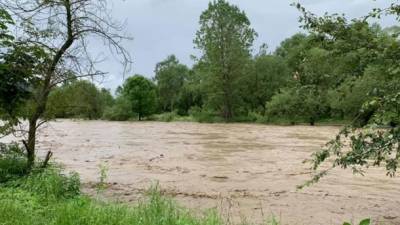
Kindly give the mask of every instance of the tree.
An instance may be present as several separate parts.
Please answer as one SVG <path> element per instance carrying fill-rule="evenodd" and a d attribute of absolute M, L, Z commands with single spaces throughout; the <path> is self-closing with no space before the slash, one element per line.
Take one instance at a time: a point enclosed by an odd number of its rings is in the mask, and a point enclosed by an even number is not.
<path fill-rule="evenodd" d="M 345 127 L 333 140 L 328 143 L 326 148 L 315 153 L 312 162 L 314 171 L 318 169 L 322 163 L 326 162 L 328 158 L 333 158 L 332 167 L 352 168 L 354 173 L 363 173 L 364 167 L 385 165 L 388 175 L 395 176 L 400 160 L 400 112 L 399 108 L 400 96 L 400 73 L 399 52 L 400 44 L 397 33 L 392 39 L 384 35 L 384 40 L 375 38 L 371 39 L 365 38 L 355 41 L 360 35 L 354 37 L 351 27 L 358 24 L 364 24 L 369 17 L 379 18 L 382 14 L 394 15 L 398 20 L 400 13 L 400 4 L 392 3 L 388 9 L 376 9 L 361 21 L 352 19 L 351 25 L 343 16 L 333 15 L 327 15 L 319 17 L 307 11 L 300 4 L 296 5 L 303 14 L 304 27 L 317 34 L 324 39 L 328 46 L 346 43 L 349 43 L 336 51 L 339 56 L 346 57 L 357 48 L 359 54 L 355 56 L 358 60 L 357 75 L 368 73 L 373 74 L 380 79 L 385 79 L 384 87 L 377 87 L 368 94 L 372 97 L 367 99 L 352 123 Z M 316 182 L 330 170 L 329 169 L 318 172 L 308 184 Z M 368 71 L 364 68 L 376 68 Z M 361 118 L 361 123 L 357 122 Z M 371 47 L 374 51 L 368 48 Z"/>
<path fill-rule="evenodd" d="M 46 111 L 46 117 L 67 118 L 76 118 L 97 119 L 102 117 L 105 107 L 113 105 L 112 104 L 113 99 L 111 95 L 108 91 L 104 89 L 100 90 L 92 83 L 86 80 L 79 80 L 67 84 L 53 90 L 50 94 Z"/>
<path fill-rule="evenodd" d="M 156 104 L 156 88 L 153 82 L 146 78 L 140 75 L 136 75 L 128 78 L 124 83 L 122 93 L 125 98 L 129 101 L 132 111 L 138 115 L 138 119 L 141 120 L 146 116 L 148 116 L 155 112 Z"/>
<path fill-rule="evenodd" d="M 103 112 L 106 107 L 112 107 L 114 105 L 115 101 L 115 100 L 111 93 L 110 89 L 103 88 L 102 87 L 100 91 L 100 95 L 101 107 L 103 108 Z"/>
<path fill-rule="evenodd" d="M 191 108 L 193 107 L 197 107 L 199 108 L 203 106 L 203 102 L 204 94 L 203 89 L 201 84 L 202 82 L 201 76 L 198 72 L 195 64 L 194 67 L 189 72 L 185 82 L 181 90 L 178 103 L 179 105 L 179 109 L 178 113 L 185 115 L 188 115 Z"/>
<path fill-rule="evenodd" d="M 252 65 L 252 69 L 246 77 L 246 93 L 243 98 L 248 102 L 252 110 L 255 110 L 259 112 L 264 115 L 266 111 L 266 104 L 274 95 L 278 93 L 280 89 L 285 87 L 288 83 L 291 78 L 287 65 L 283 58 L 278 56 L 265 54 L 260 54 L 253 59 Z"/>
<path fill-rule="evenodd" d="M 307 122 L 311 125 L 314 125 L 316 121 L 322 117 L 327 109 L 323 103 L 323 97 L 319 91 L 313 86 L 296 86 L 289 88 L 283 89 L 281 93 L 274 95 L 271 100 L 267 104 L 267 115 L 271 118 L 288 118 L 293 125 L 296 122 Z"/>
<path fill-rule="evenodd" d="M 100 75 L 105 75 L 93 67 L 95 61 L 91 60 L 90 55 L 86 50 L 88 49 L 88 37 L 94 38 L 98 37 L 106 43 L 110 45 L 110 49 L 114 50 L 124 63 L 129 63 L 129 56 L 121 44 L 125 37 L 117 34 L 124 28 L 110 18 L 106 0 L 51 0 L 41 1 L 19 0 L 0 0 L 0 6 L 8 10 L 16 23 L 15 24 L 18 28 L 16 35 L 16 44 L 25 44 L 30 47 L 34 46 L 43 50 L 46 56 L 43 61 L 37 67 L 34 65 L 37 82 L 32 88 L 33 92 L 31 99 L 31 109 L 27 118 L 29 125 L 27 133 L 27 139 L 23 141 L 27 151 L 28 169 L 34 165 L 36 153 L 36 136 L 38 127 L 47 121 L 44 117 L 50 92 L 60 83 L 62 83 L 71 78 L 68 74 L 72 71 L 77 74 L 77 78 Z"/>
<path fill-rule="evenodd" d="M 386 80 L 384 74 L 379 67 L 370 66 L 372 67 L 367 68 L 362 77 L 355 78 L 353 77 L 349 78 L 342 83 L 338 88 L 332 89 L 328 91 L 328 98 L 329 104 L 332 109 L 332 116 L 337 116 L 343 119 L 348 119 L 350 120 L 354 118 L 359 114 L 360 110 L 365 102 L 371 101 L 374 97 L 374 90 L 384 89 Z"/>
<path fill-rule="evenodd" d="M 125 121 L 133 117 L 134 115 L 132 112 L 132 108 L 130 103 L 128 99 L 121 95 L 120 95 L 116 97 L 116 98 L 113 105 L 106 108 L 105 109 L 103 114 L 103 118 L 113 121 Z"/>
<path fill-rule="evenodd" d="M 194 42 L 197 48 L 201 50 L 203 54 L 201 60 L 207 64 L 208 75 L 207 96 L 208 105 L 220 111 L 225 120 L 229 120 L 233 118 L 241 100 L 240 86 L 240 82 L 245 74 L 246 68 L 250 58 L 250 49 L 257 33 L 250 27 L 250 22 L 246 15 L 237 6 L 231 5 L 227 2 L 223 0 L 218 0 L 209 3 L 208 9 L 203 12 L 200 17 L 200 28 L 197 32 Z"/>
<path fill-rule="evenodd" d="M 183 86 L 188 76 L 189 70 L 185 65 L 179 63 L 177 59 L 174 55 L 170 55 L 163 61 L 157 64 L 155 71 L 155 76 L 154 80 L 156 81 L 158 93 L 158 97 L 163 111 L 174 111 L 177 104 L 179 104 L 179 98 L 181 94 Z"/>
<path fill-rule="evenodd" d="M 290 71 L 293 75 L 297 72 L 298 73 L 300 66 L 303 61 L 305 57 L 305 54 L 312 45 L 310 41 L 310 39 L 306 34 L 298 33 L 291 37 L 281 42 L 280 47 L 279 45 L 275 51 L 275 55 L 282 57 L 286 62 Z"/>

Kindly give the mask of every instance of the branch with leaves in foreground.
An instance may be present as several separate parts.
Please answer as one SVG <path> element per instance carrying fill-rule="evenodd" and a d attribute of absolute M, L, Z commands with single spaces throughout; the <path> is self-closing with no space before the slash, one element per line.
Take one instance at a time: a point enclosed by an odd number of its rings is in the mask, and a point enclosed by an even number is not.
<path fill-rule="evenodd" d="M 386 175 L 391 177 L 395 176 L 400 162 L 400 64 L 399 50 L 400 46 L 399 34 L 393 34 L 397 41 L 390 46 L 381 46 L 381 49 L 374 60 L 375 66 L 378 62 L 384 68 L 382 72 L 391 77 L 391 81 L 386 84 L 384 89 L 376 89 L 369 95 L 374 96 L 371 101 L 365 102 L 358 115 L 351 124 L 345 127 L 337 134 L 336 138 L 327 143 L 325 148 L 313 154 L 311 162 L 313 171 L 318 171 L 311 180 L 298 187 L 301 188 L 317 182 L 324 176 L 328 174 L 333 168 L 340 167 L 344 169 L 351 168 L 354 173 L 360 174 L 364 174 L 367 167 L 385 167 L 387 172 Z M 392 3 L 389 8 L 383 9 L 375 9 L 366 17 L 359 19 L 354 19 L 350 22 L 342 15 L 327 15 L 319 17 L 307 11 L 299 4 L 295 5 L 300 11 L 303 14 L 300 21 L 304 23 L 303 27 L 312 33 L 317 35 L 328 43 L 332 43 L 338 40 L 343 41 L 347 37 L 346 32 L 350 24 L 359 21 L 365 21 L 371 17 L 379 19 L 383 15 L 390 15 L 395 16 L 400 22 L 400 4 L 396 3 Z M 320 170 L 321 166 L 329 160 L 332 164 L 326 169 Z"/>

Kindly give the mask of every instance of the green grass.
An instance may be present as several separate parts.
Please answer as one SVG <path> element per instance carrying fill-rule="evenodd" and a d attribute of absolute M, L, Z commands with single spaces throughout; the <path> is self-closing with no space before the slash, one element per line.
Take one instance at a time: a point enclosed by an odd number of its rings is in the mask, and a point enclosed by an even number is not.
<path fill-rule="evenodd" d="M 7 225 L 91 225 L 131 225 L 135 224 L 146 225 L 160 225 L 185 224 L 190 225 L 194 224 L 215 225 L 222 224 L 221 220 L 213 213 L 201 218 L 195 218 L 188 212 L 176 206 L 173 202 L 162 197 L 156 192 L 152 193 L 150 199 L 145 202 L 140 203 L 136 206 L 132 207 L 121 204 L 100 202 L 84 196 L 77 196 L 73 198 L 51 201 L 44 201 L 41 195 L 20 189 L 1 188 L 0 191 L 0 224 Z"/>
<path fill-rule="evenodd" d="M 136 206 L 130 206 L 118 203 L 106 202 L 99 201 L 80 194 L 79 187 L 79 179 L 76 174 L 67 176 L 62 174 L 60 169 L 54 167 L 49 169 L 37 170 L 28 176 L 10 181 L 0 184 L 0 224 L 3 225 L 137 225 L 204 225 L 219 225 L 223 223 L 215 213 L 209 213 L 202 217 L 195 217 L 187 210 L 180 207 L 171 200 L 162 196 L 157 188 L 153 188 L 148 194 L 148 198 L 136 204 Z"/>

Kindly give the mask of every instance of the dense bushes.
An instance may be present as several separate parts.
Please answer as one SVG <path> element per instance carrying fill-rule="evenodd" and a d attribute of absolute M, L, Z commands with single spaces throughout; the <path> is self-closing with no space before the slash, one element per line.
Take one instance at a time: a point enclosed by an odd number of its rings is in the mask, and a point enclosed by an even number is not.
<path fill-rule="evenodd" d="M 15 179 L 19 177 L 21 177 L 27 173 L 27 169 L 26 167 L 27 163 L 26 158 L 24 154 L 21 150 L 17 144 L 6 144 L 0 143 L 0 184 Z"/>
<path fill-rule="evenodd" d="M 108 90 L 104 89 L 99 89 L 91 82 L 84 80 L 77 81 L 73 81 L 53 90 L 50 95 L 47 107 L 47 117 L 66 118 L 73 118 L 96 119 L 101 118 L 106 108 L 113 106 L 113 98 Z"/>
<path fill-rule="evenodd" d="M 115 104 L 105 109 L 104 113 L 102 118 L 107 120 L 116 121 L 124 121 L 128 120 L 133 117 L 137 117 L 136 115 L 131 112 L 131 106 L 128 100 L 120 96 L 115 99 Z"/>
<path fill-rule="evenodd" d="M 326 111 L 326 106 L 324 103 L 323 97 L 315 88 L 311 87 L 303 86 L 303 87 L 288 89 L 284 89 L 281 93 L 274 96 L 271 101 L 267 103 L 267 114 L 268 118 L 275 121 L 280 118 L 285 118 L 289 120 L 292 124 L 298 122 L 307 122 L 312 125 L 319 120 Z"/>

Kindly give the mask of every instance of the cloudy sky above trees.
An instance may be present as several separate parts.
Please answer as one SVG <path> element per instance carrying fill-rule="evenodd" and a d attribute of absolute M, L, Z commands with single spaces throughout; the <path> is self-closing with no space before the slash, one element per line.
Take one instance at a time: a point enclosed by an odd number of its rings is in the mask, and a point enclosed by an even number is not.
<path fill-rule="evenodd" d="M 156 63 L 161 61 L 171 54 L 175 54 L 182 63 L 192 65 L 191 55 L 198 55 L 198 51 L 194 48 L 193 41 L 196 31 L 199 27 L 198 22 L 201 12 L 207 8 L 209 0 L 112 0 L 112 13 L 114 18 L 126 22 L 126 32 L 134 39 L 123 44 L 131 54 L 134 62 L 128 75 L 141 74 L 153 78 Z M 298 19 L 300 15 L 296 8 L 289 6 L 294 0 L 228 0 L 245 11 L 258 35 L 254 48 L 256 52 L 262 43 L 266 43 L 272 52 L 282 40 L 300 31 Z M 372 8 L 389 6 L 388 0 L 299 0 L 308 10 L 321 15 L 325 12 L 334 13 L 345 13 L 349 18 L 360 17 L 367 14 Z M 101 82 L 101 86 L 114 89 L 123 82 L 122 67 L 111 57 L 102 55 L 105 59 L 98 67 L 110 74 Z M 390 26 L 395 24 L 394 18 L 387 18 L 383 20 L 382 26 Z M 94 43 L 94 54 L 98 55 L 102 49 L 102 43 Z"/>

